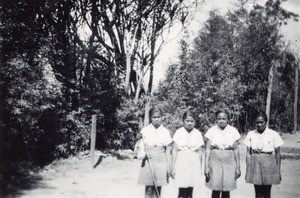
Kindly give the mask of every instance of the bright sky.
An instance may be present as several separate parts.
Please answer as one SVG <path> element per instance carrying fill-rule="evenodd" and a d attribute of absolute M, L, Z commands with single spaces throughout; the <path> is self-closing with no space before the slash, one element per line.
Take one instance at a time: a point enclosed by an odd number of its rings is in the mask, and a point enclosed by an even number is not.
<path fill-rule="evenodd" d="M 176 61 L 178 54 L 179 41 L 183 38 L 192 41 L 193 39 L 201 28 L 204 22 L 208 19 L 209 12 L 214 9 L 218 9 L 223 15 L 228 10 L 234 8 L 234 2 L 238 2 L 235 0 L 206 0 L 206 2 L 201 5 L 196 15 L 195 20 L 189 27 L 188 34 L 189 34 L 188 38 L 186 35 L 182 34 L 165 45 L 161 53 L 158 57 L 155 64 L 154 71 L 154 88 L 157 88 L 158 82 L 164 78 L 166 69 L 169 63 Z M 290 42 L 293 48 L 300 58 L 300 47 L 299 43 L 300 37 L 300 27 L 299 22 L 289 21 L 288 25 L 282 27 L 282 32 L 285 40 Z M 300 0 L 288 0 L 281 4 L 284 8 L 297 14 L 300 16 Z M 169 38 L 174 38 L 178 34 L 179 28 L 175 27 L 173 31 L 172 30 L 173 35 L 170 35 Z M 266 0 L 251 0 L 249 6 L 251 6 L 251 3 L 256 3 L 263 4 Z"/>

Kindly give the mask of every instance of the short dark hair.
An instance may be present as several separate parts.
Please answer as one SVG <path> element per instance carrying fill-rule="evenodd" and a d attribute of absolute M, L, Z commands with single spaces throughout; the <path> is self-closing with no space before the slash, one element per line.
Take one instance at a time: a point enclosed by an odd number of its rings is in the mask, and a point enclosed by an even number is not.
<path fill-rule="evenodd" d="M 196 116 L 195 113 L 189 110 L 187 110 L 183 115 L 182 117 L 183 121 L 189 116 L 193 117 L 194 120 L 196 120 Z"/>
<path fill-rule="evenodd" d="M 216 111 L 215 114 L 216 119 L 217 117 L 220 113 L 225 113 L 227 116 L 228 120 L 230 120 L 230 114 L 228 110 L 224 109 L 220 109 Z"/>
<path fill-rule="evenodd" d="M 159 112 L 162 117 L 163 112 L 162 114 L 162 109 L 159 107 L 155 106 L 153 107 L 149 110 L 149 114 L 150 118 L 152 117 L 155 112 Z"/>
<path fill-rule="evenodd" d="M 266 113 L 264 111 L 260 111 L 256 114 L 255 119 L 255 120 L 260 117 L 262 117 L 266 123 L 268 121 L 268 117 Z"/>

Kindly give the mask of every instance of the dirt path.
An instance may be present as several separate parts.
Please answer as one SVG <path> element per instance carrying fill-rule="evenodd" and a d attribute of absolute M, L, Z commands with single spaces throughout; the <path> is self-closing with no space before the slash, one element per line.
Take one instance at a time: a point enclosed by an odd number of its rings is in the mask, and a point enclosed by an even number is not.
<path fill-rule="evenodd" d="M 116 157 L 108 156 L 94 169 L 91 168 L 89 159 L 85 156 L 80 158 L 72 158 L 58 162 L 40 173 L 42 180 L 32 189 L 21 191 L 18 197 L 34 198 L 51 198 L 55 197 L 68 198 L 116 198 L 120 197 L 125 198 L 139 198 L 143 197 L 144 187 L 137 184 L 137 179 L 139 172 L 140 161 L 135 159 L 130 159 L 118 160 Z M 282 184 L 273 187 L 272 192 L 272 198 L 293 198 L 300 197 L 299 191 L 300 187 L 300 160 L 282 160 Z M 253 186 L 245 183 L 244 177 L 245 171 L 245 156 L 241 155 L 242 175 L 238 182 L 238 188 L 230 193 L 232 198 L 254 198 L 254 193 Z M 169 185 L 162 189 L 162 198 L 173 198 L 177 197 L 177 190 L 174 186 L 173 180 L 171 178 Z M 194 197 L 210 198 L 210 191 L 205 187 L 203 178 L 203 182 L 199 188 L 195 189 Z"/>

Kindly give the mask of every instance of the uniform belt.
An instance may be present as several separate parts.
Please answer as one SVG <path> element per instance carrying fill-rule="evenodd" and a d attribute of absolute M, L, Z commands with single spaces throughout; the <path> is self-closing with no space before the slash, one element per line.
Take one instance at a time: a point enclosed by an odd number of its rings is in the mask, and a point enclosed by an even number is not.
<path fill-rule="evenodd" d="M 233 150 L 233 148 L 231 147 L 224 148 L 220 148 L 216 146 L 212 146 L 211 149 L 212 150 Z"/>
<path fill-rule="evenodd" d="M 148 155 L 153 155 L 157 154 L 164 153 L 165 150 L 161 147 L 155 147 L 157 148 L 153 147 L 149 147 L 147 146 L 145 150 L 146 151 Z"/>
<path fill-rule="evenodd" d="M 252 150 L 252 153 L 257 154 L 271 154 L 274 152 L 270 151 L 268 152 L 256 150 Z"/>
<path fill-rule="evenodd" d="M 191 151 L 198 152 L 198 149 L 188 148 L 190 149 L 185 148 L 187 149 L 183 148 L 185 149 L 178 149 L 178 151 Z"/>

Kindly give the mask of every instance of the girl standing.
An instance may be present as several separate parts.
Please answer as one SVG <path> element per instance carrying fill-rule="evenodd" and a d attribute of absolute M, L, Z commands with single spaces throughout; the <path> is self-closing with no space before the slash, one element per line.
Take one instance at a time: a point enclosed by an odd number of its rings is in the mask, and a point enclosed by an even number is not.
<path fill-rule="evenodd" d="M 249 132 L 245 138 L 244 143 L 247 147 L 246 163 L 247 167 L 246 172 L 246 182 L 254 184 L 255 194 L 256 198 L 271 198 L 271 186 L 274 184 L 279 184 L 281 179 L 280 171 L 281 165 L 280 147 L 283 143 L 283 141 L 277 132 L 272 130 L 267 127 L 267 123 L 268 119 L 266 114 L 261 112 L 257 115 L 255 120 L 256 130 Z"/>
<path fill-rule="evenodd" d="M 206 144 L 205 169 L 206 182 L 206 186 L 212 190 L 212 198 L 219 198 L 221 193 L 221 198 L 230 198 L 230 191 L 236 188 L 236 180 L 240 177 L 241 173 L 240 168 L 240 159 L 238 147 L 238 142 L 240 135 L 236 128 L 233 127 L 228 124 L 230 117 L 228 110 L 218 110 L 215 114 L 217 120 L 217 124 L 209 129 L 205 135 L 208 140 Z"/>
<path fill-rule="evenodd" d="M 194 128 L 195 124 L 195 116 L 190 112 L 188 111 L 183 114 L 183 127 L 179 128 L 175 133 L 173 139 L 174 143 L 173 148 L 173 163 L 171 177 L 175 179 L 175 183 L 179 190 L 178 198 L 192 198 L 193 191 L 193 187 L 199 185 L 200 181 L 201 167 L 201 163 L 200 163 L 202 155 L 200 148 L 204 143 L 201 132 Z"/>
<path fill-rule="evenodd" d="M 170 152 L 169 145 L 172 141 L 169 130 L 162 126 L 162 110 L 157 107 L 150 109 L 149 115 L 150 113 L 151 124 L 145 127 L 141 130 L 143 145 L 145 154 L 140 172 L 138 183 L 146 186 L 145 189 L 145 197 L 149 198 L 160 197 L 161 190 L 161 186 L 166 185 L 169 173 L 170 161 Z"/>

